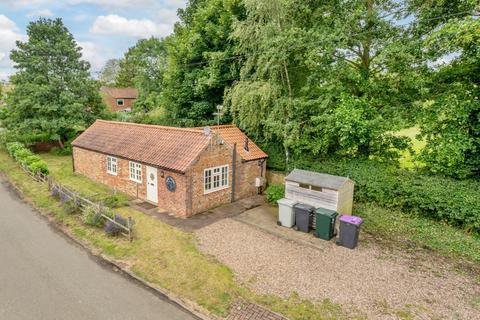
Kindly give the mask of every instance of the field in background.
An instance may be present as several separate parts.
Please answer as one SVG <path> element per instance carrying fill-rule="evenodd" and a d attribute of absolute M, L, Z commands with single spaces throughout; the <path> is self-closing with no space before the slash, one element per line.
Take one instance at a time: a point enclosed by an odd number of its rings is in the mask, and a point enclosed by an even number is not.
<path fill-rule="evenodd" d="M 416 136 L 420 133 L 419 127 L 412 127 L 397 131 L 394 135 L 401 136 L 405 136 L 410 138 L 412 143 L 412 147 L 415 154 L 417 154 L 425 147 L 426 141 L 418 140 Z M 410 151 L 407 150 L 402 153 L 402 157 L 400 159 L 400 164 L 402 168 L 411 169 L 417 167 L 422 167 L 423 165 L 420 161 L 415 161 L 414 156 Z"/>

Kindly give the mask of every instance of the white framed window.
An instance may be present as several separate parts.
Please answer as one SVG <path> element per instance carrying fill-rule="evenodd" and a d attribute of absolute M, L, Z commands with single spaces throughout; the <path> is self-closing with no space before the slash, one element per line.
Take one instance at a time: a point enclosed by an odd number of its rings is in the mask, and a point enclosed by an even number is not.
<path fill-rule="evenodd" d="M 216 167 L 210 168 L 204 169 L 204 194 L 228 188 L 229 184 L 229 165 Z"/>
<path fill-rule="evenodd" d="M 138 183 L 142 183 L 142 165 L 139 163 L 134 162 L 130 161 L 129 164 L 129 176 L 130 180 L 134 181 Z"/>
<path fill-rule="evenodd" d="M 123 106 L 124 104 L 124 99 L 116 99 L 117 106 Z"/>
<path fill-rule="evenodd" d="M 117 175 L 117 167 L 118 169 L 117 162 L 117 158 L 111 156 L 107 156 L 107 173 L 111 174 L 112 175 Z"/>

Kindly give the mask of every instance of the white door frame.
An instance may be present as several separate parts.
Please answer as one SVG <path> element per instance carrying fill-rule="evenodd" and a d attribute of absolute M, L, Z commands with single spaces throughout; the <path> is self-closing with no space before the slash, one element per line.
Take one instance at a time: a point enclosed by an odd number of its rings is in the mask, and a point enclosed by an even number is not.
<path fill-rule="evenodd" d="M 147 192 L 147 196 L 146 194 L 147 201 L 157 204 L 158 202 L 158 179 L 157 168 L 148 166 L 146 166 L 146 176 Z"/>

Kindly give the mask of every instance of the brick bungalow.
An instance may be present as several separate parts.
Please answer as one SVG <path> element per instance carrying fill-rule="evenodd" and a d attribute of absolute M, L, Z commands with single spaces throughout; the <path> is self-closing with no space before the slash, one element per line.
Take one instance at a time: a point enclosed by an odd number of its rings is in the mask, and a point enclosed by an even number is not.
<path fill-rule="evenodd" d="M 188 217 L 214 207 L 256 194 L 264 180 L 267 155 L 234 125 L 224 125 L 207 128 L 181 128 L 98 120 L 94 124 L 72 142 L 73 150 L 74 171 L 125 193 L 156 205 L 160 208 L 182 217 Z"/>
<path fill-rule="evenodd" d="M 130 112 L 138 96 L 138 91 L 134 88 L 121 88 L 105 87 L 101 87 L 100 91 L 103 101 L 107 105 L 107 109 L 113 112 Z"/>

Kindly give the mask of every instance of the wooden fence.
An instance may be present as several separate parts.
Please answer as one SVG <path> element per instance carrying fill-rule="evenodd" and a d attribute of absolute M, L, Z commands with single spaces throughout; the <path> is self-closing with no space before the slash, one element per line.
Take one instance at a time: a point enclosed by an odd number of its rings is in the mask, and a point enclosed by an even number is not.
<path fill-rule="evenodd" d="M 115 213 L 113 219 L 105 214 L 105 207 L 102 203 L 94 201 L 83 196 L 76 191 L 55 182 L 52 177 L 39 172 L 34 172 L 22 164 L 22 169 L 37 182 L 48 184 L 48 190 L 50 191 L 55 188 L 61 199 L 70 200 L 84 213 L 89 208 L 93 208 L 96 214 L 100 214 L 101 217 L 113 223 L 123 231 L 119 232 L 130 240 L 131 242 L 133 238 L 133 228 L 134 222 L 132 218 L 128 217 L 126 220 L 126 225 L 122 224 L 115 220 Z"/>

